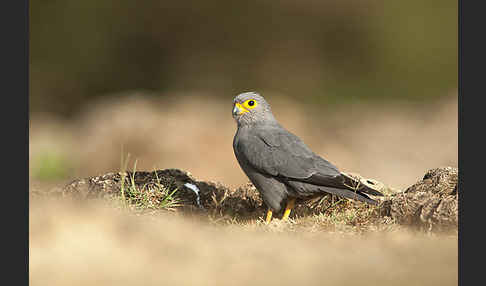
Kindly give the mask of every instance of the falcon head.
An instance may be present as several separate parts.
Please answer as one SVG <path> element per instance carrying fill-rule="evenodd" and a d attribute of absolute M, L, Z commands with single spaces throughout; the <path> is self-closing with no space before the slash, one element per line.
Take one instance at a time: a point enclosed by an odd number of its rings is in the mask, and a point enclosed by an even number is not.
<path fill-rule="evenodd" d="M 272 123 L 276 121 L 271 111 L 270 106 L 263 97 L 259 94 L 255 92 L 246 92 L 238 95 L 234 98 L 233 102 L 233 106 L 232 115 L 235 120 L 239 126 L 254 124 Z"/>

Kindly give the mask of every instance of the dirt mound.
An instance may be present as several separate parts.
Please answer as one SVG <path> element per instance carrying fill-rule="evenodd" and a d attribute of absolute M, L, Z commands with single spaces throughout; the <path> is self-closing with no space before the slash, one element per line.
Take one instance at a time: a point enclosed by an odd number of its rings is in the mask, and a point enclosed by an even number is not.
<path fill-rule="evenodd" d="M 458 169 L 450 167 L 431 169 L 426 173 L 422 180 L 409 187 L 403 192 L 399 192 L 386 202 L 385 209 L 385 213 L 389 213 L 396 221 L 397 223 L 416 226 L 422 229 L 435 230 L 442 230 L 457 229 L 458 225 Z"/>
<path fill-rule="evenodd" d="M 130 184 L 132 179 L 135 186 L 140 189 L 144 189 L 144 186 L 151 185 L 157 185 L 169 189 L 169 193 L 173 192 L 178 204 L 177 210 L 186 213 L 208 213 L 214 216 L 227 216 L 247 219 L 252 218 L 256 218 L 264 209 L 262 201 L 253 185 L 249 184 L 243 186 L 236 189 L 231 189 L 220 183 L 214 182 L 199 181 L 193 177 L 190 173 L 177 169 L 166 169 L 150 172 L 140 171 L 134 172 L 127 172 L 109 173 L 99 176 L 76 180 L 67 185 L 60 191 L 63 196 L 74 196 L 80 198 L 97 198 L 117 196 L 121 195 L 123 177 L 125 177 L 125 185 Z"/>
<path fill-rule="evenodd" d="M 215 217 L 242 220 L 257 219 L 263 215 L 266 209 L 255 187 L 250 182 L 235 189 L 231 189 L 220 183 L 199 181 L 189 173 L 176 169 L 167 169 L 150 172 L 143 171 L 119 173 L 110 173 L 100 176 L 76 180 L 62 188 L 59 192 L 64 196 L 73 196 L 83 198 L 94 198 L 119 196 L 122 192 L 122 185 L 130 184 L 141 190 L 149 192 L 146 186 L 155 185 L 169 190 L 167 194 L 172 193 L 177 200 L 176 210 L 188 214 L 205 213 Z M 382 198 L 378 198 L 381 203 L 377 206 L 339 198 L 330 195 L 297 205 L 291 216 L 305 216 L 314 214 L 325 213 L 331 208 L 336 208 L 343 211 L 353 207 L 361 221 L 358 220 L 354 223 L 378 223 L 385 218 L 392 218 L 394 222 L 402 225 L 413 226 L 428 231 L 457 229 L 458 217 L 457 199 L 458 201 L 457 182 L 458 172 L 456 168 L 447 167 L 429 170 L 422 179 L 402 192 L 388 193 Z M 161 197 L 151 196 L 153 206 L 161 202 Z"/>

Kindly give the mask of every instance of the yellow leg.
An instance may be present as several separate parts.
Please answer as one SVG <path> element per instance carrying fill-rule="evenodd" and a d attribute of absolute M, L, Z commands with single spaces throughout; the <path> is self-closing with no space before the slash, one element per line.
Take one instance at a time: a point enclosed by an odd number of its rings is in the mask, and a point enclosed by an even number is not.
<path fill-rule="evenodd" d="M 267 224 L 270 223 L 270 222 L 272 218 L 272 210 L 270 209 L 268 209 L 266 217 L 266 222 Z"/>
<path fill-rule="evenodd" d="M 294 206 L 295 202 L 295 198 L 292 198 L 288 200 L 286 208 L 284 213 L 282 217 L 282 220 L 287 221 L 290 214 L 291 210 Z"/>

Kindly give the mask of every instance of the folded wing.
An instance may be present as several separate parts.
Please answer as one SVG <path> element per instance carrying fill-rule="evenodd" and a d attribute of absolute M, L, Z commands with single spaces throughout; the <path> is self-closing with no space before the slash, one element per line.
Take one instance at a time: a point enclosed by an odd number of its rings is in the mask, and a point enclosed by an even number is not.
<path fill-rule="evenodd" d="M 253 130 L 246 139 L 248 143 L 237 146 L 239 152 L 251 166 L 260 172 L 276 177 L 285 182 L 293 188 L 299 188 L 299 193 L 306 193 L 325 192 L 359 200 L 374 203 L 365 193 L 381 196 L 381 192 L 350 182 L 349 176 L 344 176 L 333 164 L 312 152 L 304 143 L 301 139 L 279 126 L 266 127 Z"/>

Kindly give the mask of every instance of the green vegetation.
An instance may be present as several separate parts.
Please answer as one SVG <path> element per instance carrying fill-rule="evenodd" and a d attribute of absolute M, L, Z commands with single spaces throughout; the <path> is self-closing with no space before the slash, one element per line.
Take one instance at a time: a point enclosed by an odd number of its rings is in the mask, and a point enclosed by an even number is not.
<path fill-rule="evenodd" d="M 41 181 L 48 181 L 61 180 L 67 178 L 70 172 L 71 165 L 65 155 L 61 153 L 50 150 L 51 151 L 46 151 L 39 154 L 34 158 L 32 162 L 32 169 L 33 177 Z"/>

